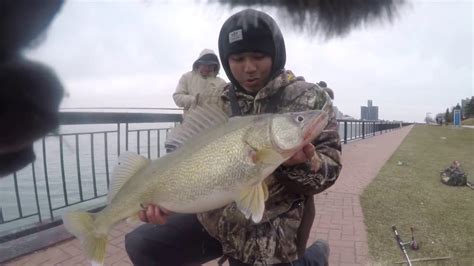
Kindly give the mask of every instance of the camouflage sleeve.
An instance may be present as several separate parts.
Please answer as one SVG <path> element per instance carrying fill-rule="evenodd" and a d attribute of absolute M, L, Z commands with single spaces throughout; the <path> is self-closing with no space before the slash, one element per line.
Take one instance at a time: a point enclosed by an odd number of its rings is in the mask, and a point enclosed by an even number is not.
<path fill-rule="evenodd" d="M 331 117 L 328 124 L 323 132 L 313 142 L 317 156 L 312 158 L 319 163 L 320 167 L 317 171 L 312 170 L 312 160 L 302 164 L 291 166 L 281 166 L 276 170 L 274 174 L 277 180 L 295 193 L 309 195 L 320 193 L 334 184 L 339 175 L 340 171 L 342 167 L 341 162 L 341 143 L 337 128 L 337 122 L 330 99 L 326 98 L 325 101 L 315 101 L 314 105 L 315 109 L 324 109 Z"/>

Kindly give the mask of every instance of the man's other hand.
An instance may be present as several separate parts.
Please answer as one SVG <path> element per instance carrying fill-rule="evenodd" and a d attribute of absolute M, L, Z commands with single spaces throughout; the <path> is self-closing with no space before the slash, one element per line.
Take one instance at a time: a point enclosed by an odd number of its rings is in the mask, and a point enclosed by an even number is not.
<path fill-rule="evenodd" d="M 309 143 L 309 144 L 305 145 L 302 149 L 297 152 L 291 157 L 286 161 L 282 164 L 285 166 L 291 166 L 304 163 L 309 161 L 310 163 L 311 161 L 311 170 L 316 172 L 317 171 L 318 171 L 321 166 L 321 160 L 319 156 L 315 151 L 315 148 L 313 144 Z"/>
<path fill-rule="evenodd" d="M 150 204 L 143 210 L 139 211 L 139 216 L 140 220 L 146 223 L 162 224 L 160 225 L 162 225 L 166 223 L 168 217 L 174 213 L 170 211 L 156 205 L 152 204 Z"/>

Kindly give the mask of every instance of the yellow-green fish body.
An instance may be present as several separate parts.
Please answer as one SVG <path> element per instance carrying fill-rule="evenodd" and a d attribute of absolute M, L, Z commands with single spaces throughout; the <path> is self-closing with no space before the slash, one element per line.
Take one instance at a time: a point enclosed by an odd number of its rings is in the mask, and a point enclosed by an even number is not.
<path fill-rule="evenodd" d="M 119 162 L 112 174 L 114 180 L 109 191 L 107 207 L 97 214 L 91 214 L 84 212 L 74 212 L 63 215 L 64 224 L 69 231 L 81 240 L 87 255 L 93 262 L 102 263 L 104 258 L 107 233 L 114 224 L 125 219 L 136 219 L 139 211 L 148 204 L 155 204 L 176 213 L 199 213 L 222 207 L 235 201 L 238 207 L 246 217 L 258 222 L 263 218 L 264 202 L 269 195 L 264 180 L 268 176 L 282 163 L 321 133 L 328 121 L 327 113 L 320 111 L 310 111 L 298 113 L 257 115 L 227 119 L 224 114 L 212 108 L 199 108 L 196 112 L 187 116 L 185 123 L 174 132 L 167 142 L 182 146 L 175 151 L 161 158 L 151 161 L 142 156 L 127 152 L 119 158 Z"/>

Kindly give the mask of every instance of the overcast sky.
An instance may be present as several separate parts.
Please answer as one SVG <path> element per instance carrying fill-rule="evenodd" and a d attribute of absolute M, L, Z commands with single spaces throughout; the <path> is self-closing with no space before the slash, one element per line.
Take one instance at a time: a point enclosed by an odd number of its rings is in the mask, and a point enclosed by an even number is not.
<path fill-rule="evenodd" d="M 368 99 L 372 99 L 374 105 L 379 106 L 379 119 L 422 122 L 427 112 L 438 113 L 473 95 L 473 18 L 474 6 L 472 1 L 408 1 L 393 23 L 378 23 L 352 30 L 347 36 L 329 40 L 296 31 L 293 27 L 282 22 L 273 9 L 261 9 L 271 14 L 280 25 L 285 39 L 287 50 L 287 68 L 311 82 L 326 81 L 335 93 L 335 103 L 342 112 L 360 119 L 360 105 L 366 105 Z M 28 57 L 44 62 L 54 69 L 62 81 L 69 96 L 63 100 L 62 107 L 176 107 L 171 97 L 181 75 L 191 69 L 191 65 L 203 48 L 210 48 L 217 52 L 217 41 L 220 28 L 227 17 L 243 8 L 232 9 L 214 4 L 206 5 L 204 1 L 118 1 L 66 1 L 47 33 L 41 45 L 26 52 Z M 220 76 L 228 80 L 222 70 Z"/>

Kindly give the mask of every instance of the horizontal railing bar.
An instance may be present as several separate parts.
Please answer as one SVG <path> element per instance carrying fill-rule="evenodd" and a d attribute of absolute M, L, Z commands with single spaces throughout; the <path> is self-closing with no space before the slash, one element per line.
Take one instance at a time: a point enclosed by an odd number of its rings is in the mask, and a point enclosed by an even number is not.
<path fill-rule="evenodd" d="M 10 220 L 5 220 L 1 223 L 0 224 L 4 224 L 12 222 L 19 220 L 21 220 L 31 217 L 40 215 L 39 214 L 39 212 L 35 213 L 29 214 L 28 215 L 24 215 L 20 217 L 15 218 Z"/>
<path fill-rule="evenodd" d="M 157 128 L 159 129 L 154 128 L 138 129 L 130 130 L 129 128 L 128 132 L 146 131 L 150 131 L 163 130 L 169 130 L 173 128 L 174 127 L 171 127 L 167 128 Z"/>
<path fill-rule="evenodd" d="M 182 114 L 146 113 L 129 113 L 119 112 L 109 113 L 87 112 L 59 112 L 59 120 L 61 125 L 88 124 L 128 123 L 140 123 L 163 122 L 182 122 Z"/>
<path fill-rule="evenodd" d="M 0 236 L 0 244 L 3 243 L 7 242 L 11 240 L 26 236 L 40 231 L 49 229 L 62 224 L 64 222 L 61 220 L 57 220 L 46 223 L 40 224 L 38 224 L 33 226 L 27 229 L 16 232 L 11 233 L 6 235 Z"/>
<path fill-rule="evenodd" d="M 61 136 L 66 136 L 83 135 L 98 134 L 111 133 L 115 133 L 118 131 L 114 130 L 109 130 L 111 131 L 99 131 L 87 132 L 69 133 L 60 133 L 56 134 L 54 133 L 46 135 L 46 136 L 50 137 Z"/>
<path fill-rule="evenodd" d="M 24 230 L 1 236 L 0 237 L 0 244 L 3 243 L 7 242 L 14 239 L 17 239 L 24 236 L 29 235 L 33 233 L 49 229 L 59 225 L 63 224 L 63 220 L 61 219 L 57 219 L 59 220 L 51 220 L 50 222 L 46 223 L 38 224 L 34 226 Z M 94 213 L 98 212 L 104 208 L 105 208 L 105 205 L 97 207 L 91 209 L 87 212 Z"/>
<path fill-rule="evenodd" d="M 148 107 L 63 107 L 65 108 L 60 108 L 60 110 L 89 110 L 94 109 L 94 110 L 98 109 L 111 110 L 168 110 L 183 111 L 183 109 L 181 108 L 166 108 Z"/>

